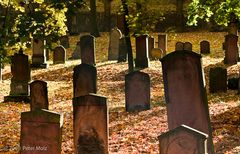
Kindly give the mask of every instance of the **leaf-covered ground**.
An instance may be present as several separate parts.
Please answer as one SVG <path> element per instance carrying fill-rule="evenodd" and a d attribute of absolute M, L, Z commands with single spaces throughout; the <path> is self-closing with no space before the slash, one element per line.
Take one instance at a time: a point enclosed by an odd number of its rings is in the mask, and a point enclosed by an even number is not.
<path fill-rule="evenodd" d="M 108 46 L 103 44 L 108 44 L 107 34 L 102 34 L 102 37 L 96 39 L 98 86 L 98 94 L 107 97 L 109 110 L 109 147 L 110 153 L 142 153 L 158 153 L 158 141 L 157 136 L 167 131 L 167 115 L 165 106 L 161 66 L 160 61 L 152 61 L 149 68 L 142 71 L 149 73 L 151 80 L 151 110 L 134 113 L 129 113 L 125 112 L 124 105 L 125 100 L 124 95 L 124 76 L 127 72 L 127 63 L 105 62 L 100 62 L 106 60 Z M 208 94 L 209 111 L 211 118 L 211 123 L 213 130 L 213 139 L 216 153 L 221 154 L 225 153 L 230 154 L 236 154 L 240 153 L 240 97 L 236 91 L 228 90 L 226 93 Z M 32 80 L 39 79 L 46 81 L 48 84 L 48 94 L 50 106 L 49 109 L 58 112 L 64 113 L 64 120 L 62 146 L 62 153 L 73 153 L 72 106 L 72 96 L 73 90 L 72 81 L 73 67 L 79 64 L 79 60 L 74 61 L 69 61 L 65 64 L 53 65 L 50 63 L 49 69 L 40 69 L 32 71 Z M 224 55 L 221 46 L 224 37 L 224 33 L 183 33 L 179 34 L 170 34 L 168 38 L 168 51 L 173 51 L 176 41 L 188 41 L 192 42 L 194 51 L 199 51 L 199 42 L 204 39 L 211 41 L 211 54 L 202 58 L 202 62 L 204 69 L 207 87 L 208 90 L 208 73 L 210 68 L 216 66 L 223 66 L 228 69 L 228 75 L 238 74 L 239 70 L 238 65 L 231 66 L 224 66 L 222 61 Z M 20 125 L 20 116 L 21 112 L 30 111 L 29 104 L 9 102 L 7 103 L 0 103 L 0 153 L 19 153 Z M 9 65 L 3 71 L 3 81 L 0 85 L 0 102 L 3 102 L 3 97 L 8 95 L 10 88 L 10 81 L 11 75 Z M 68 50 L 68 57 L 69 57 L 75 45 L 72 45 L 70 50 Z M 76 37 L 72 37 L 70 42 L 77 42 Z"/>

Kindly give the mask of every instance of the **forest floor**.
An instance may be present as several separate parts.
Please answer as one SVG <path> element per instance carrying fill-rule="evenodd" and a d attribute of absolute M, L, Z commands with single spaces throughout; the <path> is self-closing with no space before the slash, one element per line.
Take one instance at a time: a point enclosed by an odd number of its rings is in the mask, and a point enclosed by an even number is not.
<path fill-rule="evenodd" d="M 150 75 L 151 83 L 151 109 L 146 111 L 131 113 L 125 112 L 124 77 L 127 73 L 127 63 L 116 63 L 116 61 L 106 61 L 108 45 L 108 37 L 105 32 L 101 37 L 96 39 L 97 76 L 97 95 L 106 96 L 109 110 L 109 149 L 110 153 L 132 153 L 152 153 L 150 154 L 159 153 L 159 142 L 157 137 L 167 131 L 167 116 L 165 104 L 162 76 L 162 71 L 161 64 L 158 60 L 150 62 L 150 67 L 142 70 Z M 237 91 L 229 90 L 225 93 L 210 94 L 208 91 L 208 76 L 210 67 L 222 66 L 228 69 L 228 76 L 239 75 L 239 64 L 231 66 L 224 65 L 222 61 L 225 53 L 221 49 L 225 33 L 211 33 L 203 32 L 201 33 L 189 33 L 169 34 L 168 39 L 168 51 L 174 51 L 174 46 L 177 41 L 190 41 L 193 45 L 193 50 L 199 52 L 199 42 L 203 40 L 209 40 L 211 44 L 211 54 L 202 57 L 202 65 L 204 70 L 208 95 L 208 100 L 211 123 L 213 131 L 213 136 L 214 148 L 217 154 L 240 154 L 240 95 L 237 94 Z M 76 65 L 80 64 L 80 60 L 68 61 L 64 64 L 53 65 L 50 60 L 48 69 L 38 69 L 32 70 L 32 80 L 42 80 L 47 82 L 48 86 L 49 110 L 64 113 L 64 119 L 62 145 L 62 153 L 73 153 L 73 114 L 72 110 L 73 85 L 72 81 L 73 69 Z M 21 112 L 30 111 L 30 105 L 20 102 L 13 102 L 3 103 L 3 97 L 8 95 L 10 90 L 10 82 L 11 76 L 10 67 L 6 66 L 3 70 L 3 81 L 0 86 L 0 153 L 19 153 L 20 127 L 20 118 Z M 78 37 L 71 37 L 71 44 L 76 44 Z M 72 45 L 68 52 L 69 58 L 75 46 Z M 135 50 L 135 46 L 133 42 L 133 50 Z"/>

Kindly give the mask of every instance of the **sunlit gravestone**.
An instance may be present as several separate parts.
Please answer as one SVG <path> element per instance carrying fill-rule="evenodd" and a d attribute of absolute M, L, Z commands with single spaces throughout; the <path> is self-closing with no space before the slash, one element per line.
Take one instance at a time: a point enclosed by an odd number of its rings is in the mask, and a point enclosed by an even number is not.
<path fill-rule="evenodd" d="M 108 60 L 118 60 L 119 50 L 119 40 L 121 39 L 122 35 L 121 31 L 119 29 L 115 28 L 111 30 L 110 37 L 109 49 L 108 54 Z"/>
<path fill-rule="evenodd" d="M 53 64 L 64 64 L 66 61 L 66 49 L 62 46 L 58 46 L 54 49 L 53 54 Z"/>
<path fill-rule="evenodd" d="M 44 40 L 45 41 L 38 39 L 33 39 L 33 46 L 32 53 L 33 51 L 32 56 L 32 62 L 31 67 L 42 68 L 47 68 L 46 57 L 46 50 L 44 46 L 46 45 L 46 41 Z"/>

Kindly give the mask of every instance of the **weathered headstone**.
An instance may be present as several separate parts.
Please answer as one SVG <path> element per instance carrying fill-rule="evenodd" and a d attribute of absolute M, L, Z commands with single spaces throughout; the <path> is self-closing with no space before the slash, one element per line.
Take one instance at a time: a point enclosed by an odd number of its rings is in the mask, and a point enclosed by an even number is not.
<path fill-rule="evenodd" d="M 184 43 L 182 42 L 177 42 L 175 46 L 175 51 L 180 51 L 184 50 Z"/>
<path fill-rule="evenodd" d="M 204 133 L 192 128 L 185 125 L 182 125 L 178 127 L 163 134 L 159 136 L 159 144 L 160 154 L 207 154 L 207 141 L 208 135 Z"/>
<path fill-rule="evenodd" d="M 148 51 L 148 35 L 142 35 L 137 37 L 136 38 L 136 54 L 135 67 L 142 68 L 147 68 L 149 66 Z"/>
<path fill-rule="evenodd" d="M 216 67 L 214 68 L 210 68 L 209 75 L 209 89 L 210 93 L 222 92 L 226 92 L 227 90 L 227 69 L 220 67 Z"/>
<path fill-rule="evenodd" d="M 60 39 L 60 44 L 66 49 L 70 47 L 69 43 L 70 45 L 69 40 L 69 39 L 68 35 L 64 35 L 66 36 L 62 36 Z"/>
<path fill-rule="evenodd" d="M 191 51 L 192 51 L 192 44 L 189 42 L 185 42 L 184 45 L 184 50 Z"/>
<path fill-rule="evenodd" d="M 158 48 L 162 49 L 163 50 L 163 54 L 165 57 L 167 50 L 167 34 L 159 34 L 158 37 Z"/>
<path fill-rule="evenodd" d="M 28 58 L 28 56 L 24 54 L 22 50 L 20 50 L 19 53 L 15 53 L 11 60 L 12 62 L 11 67 L 11 71 L 12 75 L 10 87 L 10 95 L 5 97 L 4 96 L 4 101 L 22 101 L 29 102 L 29 83 L 31 79 L 31 72 L 29 63 Z"/>
<path fill-rule="evenodd" d="M 34 39 L 33 42 L 33 46 L 32 61 L 31 67 L 42 68 L 47 68 L 46 59 L 46 50 L 44 46 L 46 45 L 46 41 L 43 41 L 39 39 Z"/>
<path fill-rule="evenodd" d="M 85 35 L 80 38 L 81 55 L 81 62 L 84 63 L 91 65 L 95 65 L 95 40 L 94 36 L 90 35 Z"/>
<path fill-rule="evenodd" d="M 118 60 L 119 48 L 119 40 L 121 39 L 122 35 L 121 31 L 119 29 L 115 28 L 111 30 L 110 37 L 109 49 L 108 56 L 108 60 Z"/>
<path fill-rule="evenodd" d="M 229 34 L 225 36 L 225 58 L 224 60 L 225 64 L 229 64 L 234 65 L 232 64 L 237 64 L 239 55 L 238 41 L 238 37 L 237 35 Z"/>
<path fill-rule="evenodd" d="M 209 135 L 208 146 L 208 153 L 211 154 L 213 153 L 213 149 L 212 132 L 211 128 L 210 123 L 207 98 L 204 79 L 202 70 L 201 61 L 201 55 L 193 52 L 184 50 L 185 51 L 181 51 L 173 52 L 164 57 L 160 60 L 162 63 L 163 76 L 165 96 L 167 110 L 168 120 L 168 125 L 169 129 L 173 129 L 183 124 L 187 125 L 193 128 L 205 133 Z"/>
<path fill-rule="evenodd" d="M 59 45 L 61 46 L 58 46 L 54 49 L 53 54 L 53 64 L 64 64 L 66 60 L 66 50 L 63 46 Z"/>
<path fill-rule="evenodd" d="M 163 54 L 163 53 L 162 49 L 158 48 L 153 48 L 151 52 L 151 55 L 152 59 L 158 59 L 162 58 Z"/>
<path fill-rule="evenodd" d="M 96 95 L 91 94 L 87 95 L 74 98 L 73 99 L 73 120 L 74 138 L 74 142 L 75 154 L 79 154 L 83 153 L 90 154 L 108 154 L 108 111 L 107 107 L 106 98 L 104 97 L 98 96 Z"/>
<path fill-rule="evenodd" d="M 118 57 L 119 55 L 118 59 L 118 62 L 126 62 L 127 58 L 127 50 L 126 37 L 122 37 L 119 41 L 119 52 Z"/>
<path fill-rule="evenodd" d="M 21 154 L 53 154 L 61 154 L 62 131 L 63 121 L 63 115 L 57 113 L 42 109 L 33 111 L 21 113 L 21 135 L 20 140 Z"/>
<path fill-rule="evenodd" d="M 146 110 L 150 109 L 150 78 L 148 74 L 142 72 L 136 71 L 131 73 L 130 73 L 125 76 L 125 101 L 126 111 L 130 112 L 137 111 Z"/>
<path fill-rule="evenodd" d="M 33 81 L 30 85 L 30 107 L 31 111 L 33 111 L 39 109 L 47 109 L 48 111 L 49 101 L 48 103 L 48 98 L 47 83 L 43 81 L 39 80 L 37 80 Z"/>
<path fill-rule="evenodd" d="M 201 41 L 200 44 L 200 53 L 203 54 L 210 54 L 210 43 L 208 41 L 204 40 L 205 41 Z"/>
<path fill-rule="evenodd" d="M 97 72 L 95 67 L 91 65 L 85 64 L 81 64 L 75 67 L 74 66 L 73 80 L 73 84 L 74 92 L 73 96 L 76 97 L 77 97 L 89 94 L 90 93 L 97 93 Z"/>
<path fill-rule="evenodd" d="M 151 60 L 154 59 L 151 54 L 153 49 L 154 49 L 154 43 L 155 45 L 154 38 L 155 37 L 151 36 L 149 37 L 148 38 L 148 50 L 149 54 L 148 52 L 149 57 Z"/>
<path fill-rule="evenodd" d="M 78 41 L 76 45 L 76 49 L 75 47 L 73 54 L 72 52 L 72 56 L 71 59 L 80 59 L 81 57 L 81 52 L 80 41 Z"/>

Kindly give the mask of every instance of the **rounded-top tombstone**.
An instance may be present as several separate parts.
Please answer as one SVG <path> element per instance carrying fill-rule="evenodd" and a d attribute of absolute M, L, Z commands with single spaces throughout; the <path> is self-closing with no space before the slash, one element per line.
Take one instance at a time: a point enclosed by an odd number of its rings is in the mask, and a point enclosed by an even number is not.
<path fill-rule="evenodd" d="M 58 46 L 54 49 L 53 54 L 53 63 L 55 64 L 59 64 L 63 63 L 64 64 L 66 60 L 66 49 L 61 45 L 59 46 Z"/>
<path fill-rule="evenodd" d="M 184 45 L 184 50 L 191 51 L 192 51 L 192 44 L 189 42 L 185 42 Z"/>
<path fill-rule="evenodd" d="M 115 28 L 111 30 L 110 37 L 109 49 L 108 56 L 108 60 L 116 60 L 118 59 L 119 45 L 119 41 L 122 37 L 122 33 L 121 32 L 118 28 Z"/>
<path fill-rule="evenodd" d="M 182 42 L 177 42 L 175 46 L 175 51 L 180 51 L 184 49 L 184 43 Z"/>
<path fill-rule="evenodd" d="M 205 41 L 201 41 L 200 44 L 200 53 L 203 54 L 209 54 L 210 52 L 210 43 L 208 41 L 204 40 Z"/>

